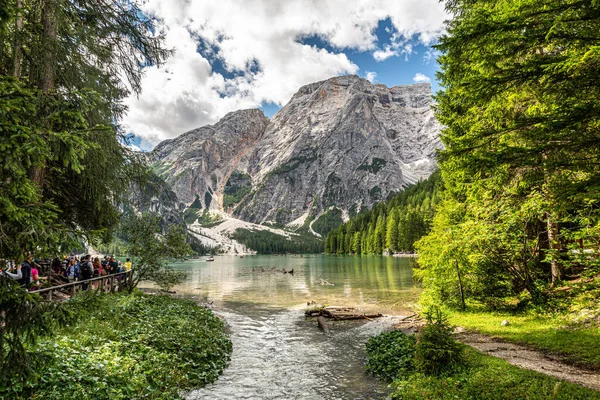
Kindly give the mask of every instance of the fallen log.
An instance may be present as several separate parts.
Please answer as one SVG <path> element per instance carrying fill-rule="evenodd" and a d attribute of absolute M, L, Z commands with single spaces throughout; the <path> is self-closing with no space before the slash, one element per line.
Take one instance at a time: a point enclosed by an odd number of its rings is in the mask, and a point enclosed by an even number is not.
<path fill-rule="evenodd" d="M 326 321 L 324 317 L 322 316 L 318 316 L 317 319 L 317 321 L 319 328 L 323 330 L 325 334 L 329 334 L 330 332 L 330 330 Z"/>
<path fill-rule="evenodd" d="M 344 307 L 340 307 L 328 306 L 330 307 L 317 308 L 313 308 L 306 311 L 305 315 L 312 317 L 323 317 L 330 318 L 336 320 L 345 320 L 368 319 L 382 317 L 383 315 L 379 313 L 370 313 L 362 312 L 354 308 Z"/>

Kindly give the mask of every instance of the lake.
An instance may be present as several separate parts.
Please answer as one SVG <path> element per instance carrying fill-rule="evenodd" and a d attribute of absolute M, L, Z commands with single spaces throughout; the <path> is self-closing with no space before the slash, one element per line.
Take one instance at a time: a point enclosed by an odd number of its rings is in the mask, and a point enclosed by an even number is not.
<path fill-rule="evenodd" d="M 413 283 L 409 259 L 378 256 L 338 256 L 310 255 L 260 256 L 216 256 L 214 262 L 205 262 L 206 258 L 190 260 L 173 266 L 188 273 L 185 283 L 175 288 L 178 292 L 212 303 L 216 313 L 227 321 L 233 344 L 232 362 L 217 382 L 186 394 L 189 399 L 375 399 L 387 397 L 387 385 L 364 374 L 364 346 L 369 337 L 391 328 L 397 316 L 406 315 L 420 291 Z M 330 322 L 331 333 L 327 335 L 317 328 L 315 319 L 305 318 L 303 312 L 309 301 L 320 304 L 355 307 L 367 311 L 378 311 L 389 317 L 371 320 Z M 293 270 L 294 274 L 282 273 L 283 268 L 287 271 Z"/>

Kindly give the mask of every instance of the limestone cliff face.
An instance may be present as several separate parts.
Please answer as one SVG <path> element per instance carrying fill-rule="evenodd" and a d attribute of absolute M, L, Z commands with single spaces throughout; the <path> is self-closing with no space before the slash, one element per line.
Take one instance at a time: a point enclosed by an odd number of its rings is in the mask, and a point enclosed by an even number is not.
<path fill-rule="evenodd" d="M 154 169 L 171 185 L 179 200 L 187 206 L 196 201 L 196 206 L 223 211 L 244 220 L 256 223 L 274 222 L 283 224 L 302 219 L 308 215 L 317 216 L 334 205 L 346 214 L 367 208 L 418 179 L 427 177 L 435 167 L 435 149 L 441 147 L 439 139 L 440 127 L 433 115 L 430 84 L 391 87 L 373 84 L 356 76 L 343 76 L 303 86 L 293 97 L 270 121 L 258 110 L 244 110 L 230 113 L 215 125 L 200 128 L 159 144 L 152 154 Z"/>
<path fill-rule="evenodd" d="M 224 187 L 233 172 L 238 168 L 242 170 L 247 168 L 242 160 L 248 152 L 252 151 L 268 125 L 269 120 L 259 109 L 251 109 L 229 113 L 216 124 L 199 128 L 185 133 L 175 139 L 163 141 L 154 150 L 152 154 L 154 171 L 169 183 L 180 201 L 188 206 L 198 198 L 203 208 L 210 208 L 217 209 L 221 206 Z"/>

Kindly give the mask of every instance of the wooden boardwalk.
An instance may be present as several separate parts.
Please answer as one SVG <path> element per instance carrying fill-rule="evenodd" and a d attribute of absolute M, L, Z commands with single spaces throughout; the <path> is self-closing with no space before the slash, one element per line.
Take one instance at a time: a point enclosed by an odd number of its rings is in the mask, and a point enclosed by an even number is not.
<path fill-rule="evenodd" d="M 77 281 L 32 291 L 30 292 L 39 294 L 47 301 L 63 300 L 69 298 L 78 292 L 83 290 L 83 285 L 87 283 L 87 290 L 94 290 L 102 292 L 111 292 L 120 291 L 124 285 L 121 283 L 130 278 L 133 271 L 127 271 L 114 274 L 102 276 L 85 280 Z"/>

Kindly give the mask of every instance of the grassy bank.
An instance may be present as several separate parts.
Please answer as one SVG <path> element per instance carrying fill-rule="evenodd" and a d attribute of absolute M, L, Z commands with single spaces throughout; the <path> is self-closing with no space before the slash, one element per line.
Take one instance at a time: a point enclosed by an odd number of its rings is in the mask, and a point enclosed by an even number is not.
<path fill-rule="evenodd" d="M 454 325 L 459 326 L 485 334 L 497 337 L 510 342 L 524 344 L 533 348 L 563 356 L 568 362 L 592 368 L 600 368 L 600 328 L 595 324 L 576 323 L 570 322 L 564 315 L 542 316 L 531 313 L 527 314 L 520 314 L 478 311 L 480 312 L 451 312 L 449 321 Z M 503 320 L 507 320 L 510 324 L 506 326 L 500 325 Z"/>
<path fill-rule="evenodd" d="M 545 293 L 545 302 L 537 306 L 531 305 L 521 312 L 504 311 L 500 312 L 482 308 L 467 312 L 449 311 L 450 321 L 453 325 L 459 326 L 511 342 L 526 345 L 547 352 L 563 356 L 568 362 L 591 368 L 600 368 L 600 307 L 597 300 L 600 296 L 600 277 L 596 276 L 592 278 L 580 279 L 569 282 L 564 282 L 558 287 Z M 504 319 L 510 323 L 505 326 L 500 325 Z"/>
<path fill-rule="evenodd" d="M 467 365 L 453 374 L 439 377 L 420 374 L 414 374 L 404 379 L 395 380 L 392 385 L 392 398 L 405 400 L 446 399 L 481 400 L 511 400 L 515 399 L 542 400 L 551 399 L 580 400 L 595 400 L 600 399 L 600 393 L 593 390 L 547 376 L 542 374 L 512 366 L 505 361 L 494 357 L 485 355 L 471 348 L 467 348 L 463 351 Z"/>
<path fill-rule="evenodd" d="M 415 400 L 438 399 L 489 400 L 502 400 L 525 399 L 533 400 L 552 399 L 574 400 L 579 399 L 600 400 L 600 392 L 539 373 L 513 366 L 501 359 L 483 354 L 477 350 L 456 342 L 452 333 L 452 328 L 443 314 L 438 313 L 434 320 L 428 314 L 427 323 L 417 335 L 408 335 L 400 331 L 384 333 L 370 339 L 366 345 L 367 362 L 366 372 L 391 383 L 391 395 L 392 399 Z"/>
<path fill-rule="evenodd" d="M 81 302 L 79 322 L 61 330 L 38 344 L 38 351 L 43 360 L 38 372 L 39 378 L 35 384 L 26 389 L 23 397 L 34 399 L 170 399 L 179 398 L 178 393 L 183 390 L 202 386 L 215 380 L 227 365 L 231 351 L 231 343 L 225 334 L 223 323 L 208 310 L 199 307 L 191 301 L 162 296 L 138 295 L 107 295 L 83 298 L 72 300 Z"/>

